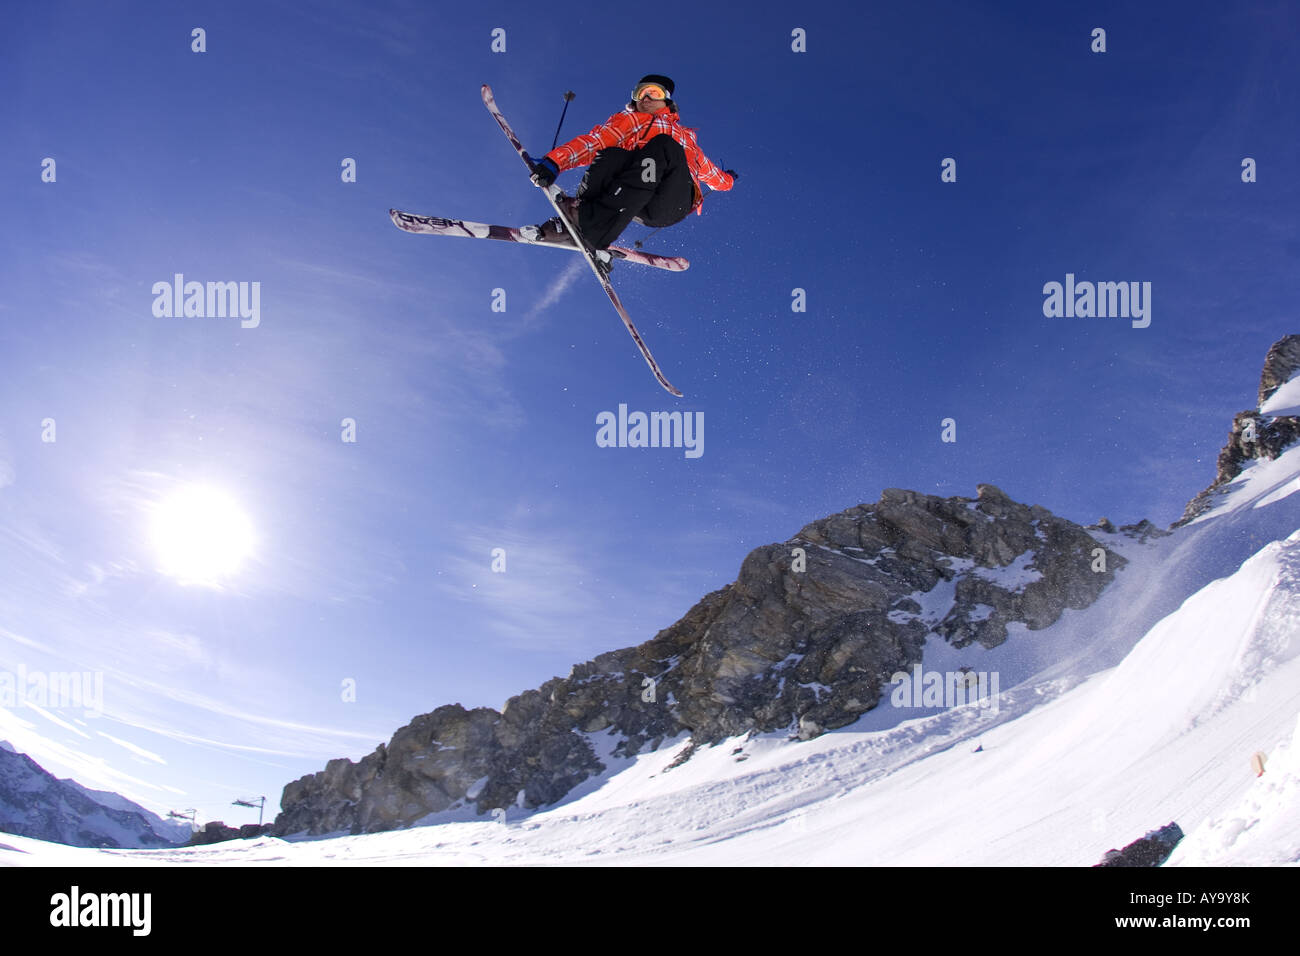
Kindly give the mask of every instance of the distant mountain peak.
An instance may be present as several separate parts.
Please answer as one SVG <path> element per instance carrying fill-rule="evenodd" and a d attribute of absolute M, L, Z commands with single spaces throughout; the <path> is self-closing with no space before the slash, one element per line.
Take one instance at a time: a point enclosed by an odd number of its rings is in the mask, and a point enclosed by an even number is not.
<path fill-rule="evenodd" d="M 73 781 L 56 778 L 27 755 L 19 753 L 5 741 L 0 750 L 0 831 L 71 846 L 121 848 L 161 848 L 175 845 L 179 841 L 171 838 L 164 823 L 154 815 L 118 794 L 88 790 Z"/>

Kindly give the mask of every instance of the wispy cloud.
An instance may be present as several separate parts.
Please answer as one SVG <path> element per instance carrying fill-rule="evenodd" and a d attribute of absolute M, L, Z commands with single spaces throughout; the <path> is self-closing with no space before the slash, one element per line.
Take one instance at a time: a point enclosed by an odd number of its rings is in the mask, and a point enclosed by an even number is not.
<path fill-rule="evenodd" d="M 91 739 L 90 735 L 71 724 L 57 717 L 45 709 L 28 701 L 24 705 L 29 709 L 43 717 L 52 723 L 77 735 L 87 740 Z"/>
<path fill-rule="evenodd" d="M 466 528 L 454 534 L 458 544 L 434 587 L 448 598 L 471 605 L 481 616 L 483 627 L 511 647 L 571 646 L 574 623 L 589 617 L 599 603 L 581 572 L 588 558 L 577 545 L 557 536 L 484 528 Z M 504 561 L 505 571 L 492 571 L 493 561 Z"/>
<path fill-rule="evenodd" d="M 166 766 L 167 761 L 162 757 L 137 745 L 101 731 L 98 732 L 100 736 L 124 748 L 142 759 Z"/>
<path fill-rule="evenodd" d="M 197 734 L 187 733 L 164 727 L 151 725 L 144 723 L 130 723 L 130 725 L 178 741 L 205 746 L 214 749 L 237 754 L 256 754 L 270 756 L 300 758 L 305 756 L 316 757 L 324 756 L 330 758 L 337 756 L 339 748 L 335 747 L 305 752 L 301 749 L 287 749 L 234 743 L 227 740 L 219 740 Z M 382 735 L 366 736 L 360 734 L 369 745 L 392 735 L 390 731 Z"/>
<path fill-rule="evenodd" d="M 140 568 L 130 561 L 110 561 L 102 564 L 93 562 L 87 564 L 84 578 L 69 577 L 64 586 L 65 593 L 71 598 L 80 598 L 90 596 L 104 596 L 107 592 L 107 585 L 117 579 L 124 578 L 139 572 Z"/>
<path fill-rule="evenodd" d="M 463 527 L 452 530 L 453 548 L 433 586 L 440 595 L 469 612 L 475 632 L 514 650 L 568 653 L 575 662 L 597 652 L 639 642 L 652 636 L 653 630 L 642 633 L 634 622 L 637 618 L 678 603 L 674 595 L 631 593 L 627 582 L 636 580 L 624 562 L 618 575 L 604 572 L 612 563 L 602 557 L 620 546 L 588 531 L 560 525 L 554 528 L 520 527 L 520 516 L 515 514 L 504 527 Z M 494 561 L 504 562 L 504 571 L 493 571 Z"/>
<path fill-rule="evenodd" d="M 532 307 L 526 315 L 526 320 L 532 320 L 558 301 L 581 275 L 589 270 L 586 261 L 580 256 L 575 256 L 569 264 L 550 284 L 539 301 Z"/>
<path fill-rule="evenodd" d="M 0 638 L 46 653 L 53 653 L 53 648 L 48 645 L 25 636 L 3 627 L 0 627 Z"/>
<path fill-rule="evenodd" d="M 344 288 L 351 287 L 351 291 L 368 295 L 381 291 L 386 295 L 413 297 L 428 296 L 427 287 L 409 283 L 395 283 L 389 273 L 378 270 L 363 272 L 318 262 L 280 257 L 276 261 L 278 265 L 294 272 Z"/>
<path fill-rule="evenodd" d="M 183 792 L 172 786 L 135 777 L 115 767 L 102 757 L 90 755 L 82 748 L 68 746 L 49 736 L 38 733 L 34 724 L 19 717 L 15 712 L 0 709 L 0 738 L 8 739 L 18 752 L 31 756 L 48 772 L 69 777 L 88 788 L 114 791 L 147 806 L 152 806 L 146 795 L 151 792 L 178 794 Z M 155 802 L 151 808 L 159 809 Z"/>
<path fill-rule="evenodd" d="M 231 736 L 271 741 L 271 749 L 260 748 L 255 745 L 227 744 L 207 738 L 205 742 L 235 750 L 247 749 L 289 755 L 301 755 L 305 750 L 331 752 L 342 746 L 371 741 L 383 736 L 383 731 L 359 732 L 290 721 L 251 712 L 235 705 L 195 691 L 120 671 L 115 677 L 125 684 L 149 691 L 151 696 L 165 698 L 208 716 L 202 722 L 210 727 L 212 715 L 238 723 L 230 726 Z M 114 713 L 114 717 L 132 725 L 168 736 L 195 739 L 178 730 L 164 728 L 141 717 Z"/>

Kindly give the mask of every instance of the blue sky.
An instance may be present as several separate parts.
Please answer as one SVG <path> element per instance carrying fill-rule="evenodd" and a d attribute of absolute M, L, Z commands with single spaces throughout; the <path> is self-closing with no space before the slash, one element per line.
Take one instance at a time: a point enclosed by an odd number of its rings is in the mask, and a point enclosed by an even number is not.
<path fill-rule="evenodd" d="M 1075 520 L 1172 521 L 1209 480 L 1232 413 L 1251 406 L 1267 346 L 1295 328 L 1298 279 L 1296 11 L 1282 4 L 1091 4 L 1077 10 L 956 2 L 855 9 L 837 3 L 672 9 L 648 26 L 643 5 L 539 14 L 536 5 L 51 3 L 7 11 L 0 35 L 0 183 L 0 669 L 104 672 L 103 716 L 21 706 L 0 714 L 0 733 L 54 769 L 161 807 L 199 807 L 200 819 L 250 820 L 230 799 L 264 793 L 276 805 L 283 784 L 337 756 L 361 757 L 415 715 L 449 702 L 493 706 L 605 650 L 646 640 L 734 576 L 746 552 L 893 487 L 971 497 L 980 481 Z M 644 72 L 673 76 L 682 115 L 711 159 L 741 172 L 736 189 L 707 196 L 703 214 L 653 236 L 646 248 L 691 258 L 682 275 L 620 265 L 614 282 L 681 399 L 659 389 L 600 291 L 575 256 L 523 247 L 405 235 L 390 224 L 388 208 L 517 225 L 544 220 L 548 208 L 478 99 L 486 81 L 530 150 L 548 149 L 566 90 L 573 89 L 566 138 L 605 120 Z M 258 543 L 241 567 L 211 588 L 163 574 L 148 530 L 151 511 L 193 483 L 221 488 L 248 517 Z M 704 412 L 705 454 L 689 460 L 680 449 L 597 448 L 595 416 L 623 404 L 632 410 Z M 1079 280 L 1152 282 L 1152 322 L 1043 316 L 1043 284 Z M 151 288 L 178 273 L 193 281 L 260 282 L 260 320 L 155 317 Z M 1241 182 L 1242 158 L 1257 160 L 1258 183 Z M 944 157 L 957 160 L 957 182 L 939 181 Z M 1093 28 L 1107 30 L 1107 52 L 1090 52 Z M 343 158 L 356 159 L 357 182 L 340 181 Z M 942 419 L 956 419 L 957 442 L 941 442 Z M 207 52 L 191 52 L 192 28 L 205 29 Z M 806 290 L 807 312 L 792 312 L 792 289 Z M 506 30 L 506 52 L 491 51 L 493 28 Z M 806 53 L 791 51 L 793 29 L 806 30 Z M 493 548 L 505 549 L 506 572 L 491 571 Z M 343 418 L 356 421 L 356 442 L 341 441 Z M 44 158 L 56 160 L 56 182 L 41 181 Z"/>

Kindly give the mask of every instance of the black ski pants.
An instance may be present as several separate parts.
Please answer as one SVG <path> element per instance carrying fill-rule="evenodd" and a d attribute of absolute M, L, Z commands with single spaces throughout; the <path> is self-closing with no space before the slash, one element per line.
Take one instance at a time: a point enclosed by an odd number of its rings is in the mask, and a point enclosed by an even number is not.
<path fill-rule="evenodd" d="M 680 222 L 692 209 L 695 189 L 683 147 L 668 134 L 658 134 L 640 149 L 630 150 L 614 147 L 602 149 L 590 166 L 577 192 L 580 199 L 578 229 L 593 248 L 604 249 L 612 243 L 634 219 L 655 229 Z"/>

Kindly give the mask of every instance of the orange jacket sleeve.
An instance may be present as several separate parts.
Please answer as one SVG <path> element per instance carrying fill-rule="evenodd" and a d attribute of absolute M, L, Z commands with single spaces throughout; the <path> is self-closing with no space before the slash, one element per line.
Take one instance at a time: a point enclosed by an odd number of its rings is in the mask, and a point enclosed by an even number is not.
<path fill-rule="evenodd" d="M 714 164 L 699 148 L 692 134 L 691 145 L 686 150 L 688 159 L 691 163 L 693 172 L 697 181 L 707 184 L 714 190 L 725 191 L 730 190 L 734 184 L 733 178 Z"/>

